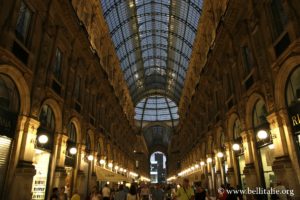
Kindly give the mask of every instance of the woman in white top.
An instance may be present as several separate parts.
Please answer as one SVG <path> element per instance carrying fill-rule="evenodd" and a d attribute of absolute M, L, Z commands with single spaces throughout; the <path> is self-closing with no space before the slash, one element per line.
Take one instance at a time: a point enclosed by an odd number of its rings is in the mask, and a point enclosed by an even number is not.
<path fill-rule="evenodd" d="M 136 184 L 132 184 L 130 188 L 129 193 L 127 195 L 127 199 L 125 200 L 139 200 L 139 197 L 137 193 L 137 189 L 135 185 Z"/>

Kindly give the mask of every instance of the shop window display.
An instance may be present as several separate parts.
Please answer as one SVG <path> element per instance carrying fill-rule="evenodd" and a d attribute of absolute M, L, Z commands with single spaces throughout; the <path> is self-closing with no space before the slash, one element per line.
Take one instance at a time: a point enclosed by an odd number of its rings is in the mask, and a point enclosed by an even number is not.
<path fill-rule="evenodd" d="M 47 190 L 46 186 L 47 186 L 49 167 L 51 155 L 53 144 L 55 128 L 55 117 L 53 112 L 49 105 L 43 105 L 39 116 L 40 126 L 37 132 L 37 138 L 35 148 L 35 153 L 33 159 L 33 164 L 35 167 L 36 173 L 33 178 L 32 189 L 32 200 L 41 200 L 46 198 Z"/>

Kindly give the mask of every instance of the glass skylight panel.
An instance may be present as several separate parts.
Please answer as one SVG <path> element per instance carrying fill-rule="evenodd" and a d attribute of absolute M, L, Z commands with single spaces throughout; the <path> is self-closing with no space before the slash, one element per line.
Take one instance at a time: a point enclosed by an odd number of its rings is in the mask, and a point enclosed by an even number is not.
<path fill-rule="evenodd" d="M 171 0 L 136 0 L 132 7 L 130 1 L 112 0 L 101 0 L 104 16 L 108 24 L 117 53 L 120 60 L 121 68 L 128 83 L 134 102 L 142 97 L 140 91 L 146 92 L 150 89 L 159 89 L 163 90 L 178 102 L 184 81 L 186 70 L 188 66 L 194 40 L 203 2 L 202 0 L 180 1 L 176 1 L 176 5 L 173 0 L 171 5 Z M 170 86 L 162 84 L 162 77 L 168 73 L 166 81 L 172 80 Z M 145 80 L 143 80 L 146 76 L 150 76 L 151 83 L 143 86 L 139 84 L 145 84 Z M 139 78 L 134 77 L 138 69 Z M 169 74 L 171 70 L 175 76 Z M 178 77 L 177 73 L 182 75 Z"/>

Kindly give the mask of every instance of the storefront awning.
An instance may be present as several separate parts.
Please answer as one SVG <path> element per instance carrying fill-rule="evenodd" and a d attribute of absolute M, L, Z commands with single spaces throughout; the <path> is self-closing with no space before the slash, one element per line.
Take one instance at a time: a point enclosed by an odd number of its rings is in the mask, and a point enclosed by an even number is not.
<path fill-rule="evenodd" d="M 97 166 L 96 165 L 96 170 L 97 180 L 100 181 L 102 181 L 117 182 L 122 181 L 131 182 L 131 179 L 122 175 L 118 174 L 115 173 L 111 171 L 101 167 Z"/>

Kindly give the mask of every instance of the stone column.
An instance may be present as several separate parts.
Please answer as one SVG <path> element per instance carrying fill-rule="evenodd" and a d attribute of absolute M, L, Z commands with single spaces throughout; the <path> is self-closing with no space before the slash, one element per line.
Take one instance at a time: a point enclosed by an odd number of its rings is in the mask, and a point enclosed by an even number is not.
<path fill-rule="evenodd" d="M 78 189 L 78 192 L 81 197 L 81 198 L 85 198 L 87 189 L 87 182 L 88 172 L 89 162 L 91 162 L 87 160 L 87 155 L 85 150 L 86 146 L 83 144 L 79 145 L 78 146 L 78 164 L 77 162 L 78 169 L 77 180 L 74 181 L 76 181 L 76 185 L 75 189 Z"/>
<path fill-rule="evenodd" d="M 215 162 L 215 171 L 216 169 L 215 176 L 215 189 L 217 189 L 221 187 L 221 184 L 223 184 L 222 173 L 222 165 L 221 161 L 222 161 L 221 159 L 223 158 L 218 158 L 216 155 L 213 159 Z"/>
<path fill-rule="evenodd" d="M 272 136 L 274 147 L 274 153 L 275 159 L 272 166 L 276 179 L 279 181 L 288 188 L 290 189 L 294 189 L 295 195 L 295 199 L 300 198 L 300 191 L 297 189 L 300 188 L 299 181 L 299 179 L 295 178 L 296 171 L 294 169 L 288 153 L 287 141 L 286 140 L 284 127 L 287 127 L 288 127 L 287 124 L 284 125 L 285 120 L 280 120 L 286 116 L 288 115 L 282 111 L 280 112 L 282 113 L 274 113 L 270 114 L 267 118 L 269 122 L 270 126 L 271 138 Z M 286 132 L 287 131 L 289 130 L 286 128 Z"/>
<path fill-rule="evenodd" d="M 90 172 L 89 177 L 90 175 L 89 182 L 89 190 L 87 191 L 91 191 L 92 188 L 96 186 L 97 186 L 97 178 L 95 170 L 95 166 L 98 165 L 99 165 L 99 161 L 95 158 L 97 158 L 97 153 L 96 151 L 92 151 L 91 154 L 94 155 L 94 159 L 91 163 L 90 168 Z"/>
<path fill-rule="evenodd" d="M 38 128 L 40 123 L 35 119 L 29 117 L 22 119 L 26 120 L 25 125 L 23 130 L 19 132 L 24 134 L 19 136 L 23 138 L 22 139 L 20 150 L 19 161 L 15 171 L 12 184 L 12 188 L 10 191 L 10 198 L 8 198 L 12 200 L 19 199 L 31 199 L 31 193 L 33 178 L 36 172 L 35 168 L 33 164 L 33 158 L 35 154 L 35 148 L 37 128 Z"/>
<path fill-rule="evenodd" d="M 213 166 L 212 166 L 214 161 L 210 162 L 212 163 L 206 162 L 207 164 L 206 168 L 207 167 L 206 171 L 207 169 L 207 177 L 208 185 L 209 193 L 210 195 L 214 195 L 214 173 Z M 209 154 L 208 153 L 207 158 L 211 158 L 213 159 L 211 154 Z"/>
<path fill-rule="evenodd" d="M 245 159 L 245 167 L 243 171 L 243 172 L 245 175 L 246 188 L 247 187 L 253 189 L 259 186 L 259 180 L 258 182 L 259 177 L 257 174 L 257 169 L 254 164 L 254 160 L 253 152 L 255 141 L 253 130 L 251 130 L 247 132 L 245 131 L 241 133 L 243 146 L 244 153 Z M 246 195 L 248 200 L 249 198 L 250 200 L 254 198 L 252 195 Z M 256 160 L 256 164 L 258 164 L 257 162 L 257 158 Z"/>
<path fill-rule="evenodd" d="M 201 177 L 200 180 L 201 178 L 201 183 L 204 188 L 208 188 L 207 172 L 207 167 L 204 165 L 205 166 L 201 166 Z"/>
<path fill-rule="evenodd" d="M 232 142 L 225 142 L 225 150 L 226 160 L 228 168 L 227 175 L 228 179 L 228 183 L 232 186 L 236 186 L 237 184 L 236 180 L 237 180 L 236 174 L 234 168 L 234 153 L 232 149 Z"/>
<path fill-rule="evenodd" d="M 73 172 L 72 192 L 72 196 L 76 190 L 79 192 L 80 192 L 80 188 L 78 187 L 82 177 L 83 177 L 83 171 L 80 170 L 81 159 L 82 153 L 82 144 L 79 143 L 78 142 L 76 146 L 77 150 L 76 159 L 74 168 L 73 169 L 74 174 Z"/>
<path fill-rule="evenodd" d="M 65 186 L 65 181 L 67 174 L 64 167 L 65 161 L 65 157 L 67 148 L 67 144 L 68 136 L 62 133 L 60 133 L 56 135 L 55 142 L 55 148 L 57 149 L 56 160 L 56 166 L 54 174 L 53 185 L 53 187 L 57 187 L 60 188 Z"/>

